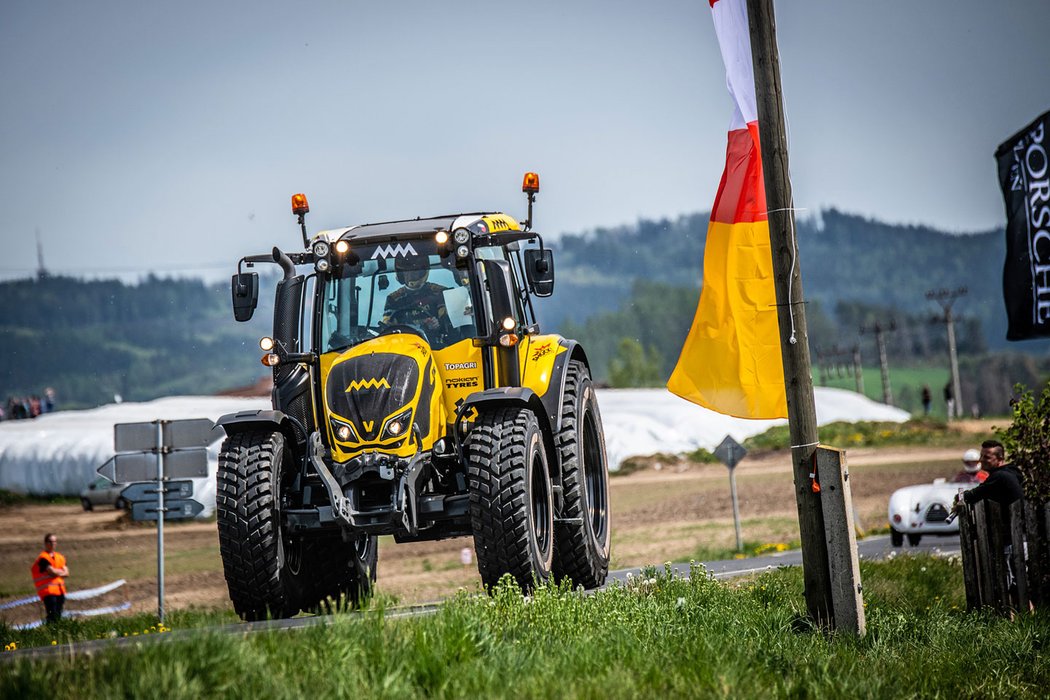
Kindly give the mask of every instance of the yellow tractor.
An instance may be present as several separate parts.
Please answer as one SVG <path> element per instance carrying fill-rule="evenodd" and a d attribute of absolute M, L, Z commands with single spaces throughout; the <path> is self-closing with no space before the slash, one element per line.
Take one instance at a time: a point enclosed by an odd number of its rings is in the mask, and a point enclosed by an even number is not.
<path fill-rule="evenodd" d="M 358 604 L 375 582 L 378 535 L 391 535 L 398 543 L 472 535 L 481 578 L 487 588 L 509 573 L 525 590 L 552 577 L 589 588 L 603 585 L 608 571 L 610 545 L 608 470 L 602 424 L 585 353 L 575 341 L 540 332 L 532 299 L 553 293 L 554 256 L 530 225 L 539 176 L 527 173 L 522 187 L 529 200 L 525 224 L 501 213 L 473 213 L 377 223 L 306 234 L 306 196 L 291 198 L 306 251 L 242 257 L 231 283 L 236 320 L 250 320 L 259 299 L 259 273 L 244 270 L 260 263 L 276 263 L 284 272 L 276 287 L 272 337 L 262 338 L 263 362 L 273 370 L 272 409 L 228 414 L 219 420 L 227 435 L 219 458 L 217 505 L 221 555 L 232 603 L 244 620 L 286 616 L 336 603 Z"/>

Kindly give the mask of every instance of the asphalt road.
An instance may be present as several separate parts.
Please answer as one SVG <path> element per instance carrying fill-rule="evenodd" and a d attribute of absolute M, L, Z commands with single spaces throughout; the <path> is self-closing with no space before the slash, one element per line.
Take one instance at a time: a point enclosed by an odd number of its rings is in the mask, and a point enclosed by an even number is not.
<path fill-rule="evenodd" d="M 862 559 L 876 560 L 885 558 L 891 554 L 921 553 L 939 556 L 960 555 L 960 547 L 958 534 L 950 536 L 924 536 L 918 546 L 892 547 L 889 535 L 868 537 L 858 542 L 858 556 Z M 715 577 L 720 579 L 746 575 L 785 566 L 799 566 L 802 562 L 802 550 L 791 550 L 783 552 L 743 559 L 736 559 L 702 562 L 707 571 Z M 629 576 L 639 576 L 642 568 L 634 568 L 610 572 L 609 582 L 617 581 L 624 582 Z M 673 571 L 682 575 L 688 575 L 690 566 L 688 563 L 672 564 Z"/>
<path fill-rule="evenodd" d="M 30 648 L 0 654 L 0 662 L 22 659 L 38 659 L 97 653 L 114 648 L 130 649 L 149 643 L 163 643 L 191 637 L 203 629 L 190 629 L 142 637 L 93 640 L 55 646 Z M 918 546 L 891 547 L 889 535 L 864 538 L 858 542 L 858 554 L 861 559 L 882 559 L 892 554 L 921 553 L 936 556 L 947 556 L 960 554 L 958 534 L 948 537 L 925 536 Z M 781 567 L 801 565 L 801 550 L 791 550 L 750 558 L 701 562 L 706 570 L 718 580 L 751 574 Z M 289 630 L 325 624 L 330 616 L 312 616 L 283 620 L 276 620 L 254 623 L 241 623 L 205 628 L 209 631 L 242 634 L 273 630 Z M 440 603 L 388 610 L 385 614 L 388 619 L 431 614 L 439 607 Z M 629 577 L 638 577 L 641 573 L 641 567 L 610 572 L 606 586 L 626 582 Z M 689 574 L 690 563 L 672 564 L 673 571 L 683 576 Z"/>

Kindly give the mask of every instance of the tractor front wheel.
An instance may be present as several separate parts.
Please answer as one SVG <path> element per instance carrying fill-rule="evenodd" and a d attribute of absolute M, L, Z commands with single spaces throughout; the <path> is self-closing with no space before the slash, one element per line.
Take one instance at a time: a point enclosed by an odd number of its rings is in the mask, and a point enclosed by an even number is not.
<path fill-rule="evenodd" d="M 303 589 L 310 582 L 310 572 L 294 570 L 292 565 L 299 558 L 298 545 L 284 541 L 282 535 L 280 505 L 281 480 L 285 458 L 285 440 L 281 432 L 249 431 L 232 435 L 225 440 L 220 451 L 217 478 L 217 517 L 221 557 L 231 600 L 238 615 L 248 621 L 292 616 L 301 610 Z"/>
<path fill-rule="evenodd" d="M 529 590 L 537 583 L 545 582 L 550 576 L 554 549 L 553 498 L 548 461 L 543 439 L 536 416 L 525 408 L 506 406 L 479 413 L 467 441 L 470 512 L 480 575 L 486 588 L 494 586 L 505 573 L 511 574 L 523 590 Z"/>

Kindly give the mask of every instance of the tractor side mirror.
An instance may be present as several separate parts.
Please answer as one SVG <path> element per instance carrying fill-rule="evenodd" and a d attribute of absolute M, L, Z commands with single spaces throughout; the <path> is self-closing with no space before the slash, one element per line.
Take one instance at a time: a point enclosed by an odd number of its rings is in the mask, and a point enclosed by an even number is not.
<path fill-rule="evenodd" d="M 540 297 L 548 297 L 552 295 L 554 287 L 554 271 L 553 250 L 545 249 L 529 249 L 524 251 L 525 271 L 530 286 L 535 294 Z"/>
<path fill-rule="evenodd" d="M 233 275 L 231 283 L 232 301 L 235 319 L 239 322 L 244 322 L 251 319 L 258 304 L 259 280 L 258 272 L 247 272 Z"/>

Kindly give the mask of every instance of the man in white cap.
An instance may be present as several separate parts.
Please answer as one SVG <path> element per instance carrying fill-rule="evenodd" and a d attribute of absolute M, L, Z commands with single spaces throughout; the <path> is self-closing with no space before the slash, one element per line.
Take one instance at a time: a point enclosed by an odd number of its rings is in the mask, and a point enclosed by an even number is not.
<path fill-rule="evenodd" d="M 965 468 L 955 476 L 952 481 L 955 483 L 983 483 L 988 476 L 988 472 L 982 469 L 980 460 L 981 456 L 979 451 L 975 449 L 969 449 L 964 452 L 962 459 Z"/>

